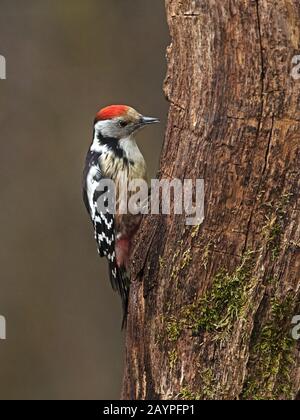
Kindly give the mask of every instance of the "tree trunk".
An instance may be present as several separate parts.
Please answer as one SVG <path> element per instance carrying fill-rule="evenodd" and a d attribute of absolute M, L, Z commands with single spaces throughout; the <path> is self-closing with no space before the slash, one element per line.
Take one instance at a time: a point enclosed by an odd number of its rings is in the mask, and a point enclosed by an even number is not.
<path fill-rule="evenodd" d="M 132 261 L 133 270 L 126 344 L 126 362 L 122 398 L 127 399 L 295 399 L 300 389 L 300 345 L 291 335 L 293 317 L 300 313 L 300 227 L 299 223 L 300 111 L 300 79 L 291 75 L 293 56 L 300 52 L 300 4 L 298 0 L 166 0 L 167 13 L 172 41 L 167 53 L 168 65 L 165 92 L 171 106 L 160 166 L 159 178 L 203 178 L 205 182 L 205 221 L 199 226 L 186 226 L 184 216 L 146 216 L 139 231 Z"/>

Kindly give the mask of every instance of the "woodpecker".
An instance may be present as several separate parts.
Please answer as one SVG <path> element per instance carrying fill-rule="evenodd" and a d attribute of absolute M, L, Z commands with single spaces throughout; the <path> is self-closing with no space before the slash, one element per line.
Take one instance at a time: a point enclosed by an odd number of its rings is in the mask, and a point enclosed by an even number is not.
<path fill-rule="evenodd" d="M 108 259 L 110 282 L 114 290 L 119 292 L 122 300 L 123 312 L 122 328 L 126 324 L 130 279 L 129 260 L 132 241 L 141 221 L 141 214 L 120 214 L 117 209 L 116 214 L 99 210 L 97 203 L 100 194 L 99 187 L 101 180 L 108 179 L 113 181 L 116 186 L 115 196 L 115 202 L 119 201 L 122 189 L 127 189 L 128 182 L 137 179 L 147 180 L 147 172 L 145 160 L 136 143 L 134 136 L 136 132 L 147 125 L 160 122 L 157 118 L 145 117 L 131 107 L 124 105 L 111 105 L 100 110 L 96 115 L 94 122 L 93 140 L 87 154 L 83 177 L 83 199 L 92 222 L 99 255 Z"/>

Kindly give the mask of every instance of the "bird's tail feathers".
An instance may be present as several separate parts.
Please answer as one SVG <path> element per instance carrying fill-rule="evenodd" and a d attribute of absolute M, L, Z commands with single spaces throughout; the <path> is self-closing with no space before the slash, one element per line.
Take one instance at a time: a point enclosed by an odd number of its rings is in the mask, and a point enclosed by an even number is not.
<path fill-rule="evenodd" d="M 125 266 L 118 267 L 114 262 L 109 264 L 110 282 L 111 280 L 112 288 L 120 294 L 122 302 L 123 313 L 122 328 L 123 330 L 126 326 L 128 309 L 129 294 L 130 280 L 130 276 Z"/>

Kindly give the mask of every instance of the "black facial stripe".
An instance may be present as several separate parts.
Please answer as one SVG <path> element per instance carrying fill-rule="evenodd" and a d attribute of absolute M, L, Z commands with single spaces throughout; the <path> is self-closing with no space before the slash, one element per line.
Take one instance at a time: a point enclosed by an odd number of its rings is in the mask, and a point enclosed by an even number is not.
<path fill-rule="evenodd" d="M 105 137 L 100 133 L 98 133 L 97 138 L 98 139 L 100 144 L 102 145 L 106 145 L 108 148 L 108 149 L 113 151 L 118 158 L 122 158 L 124 157 L 124 153 L 122 149 L 120 148 L 118 143 L 118 139 L 110 137 Z"/>

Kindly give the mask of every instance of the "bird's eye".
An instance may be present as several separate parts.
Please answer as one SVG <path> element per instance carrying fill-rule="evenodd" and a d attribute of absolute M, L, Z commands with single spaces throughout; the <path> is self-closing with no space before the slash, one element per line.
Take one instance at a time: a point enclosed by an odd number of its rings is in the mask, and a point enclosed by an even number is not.
<path fill-rule="evenodd" d="M 121 128 L 123 128 L 127 126 L 128 124 L 128 122 L 124 120 L 120 120 L 122 121 L 119 121 L 119 124 Z"/>

